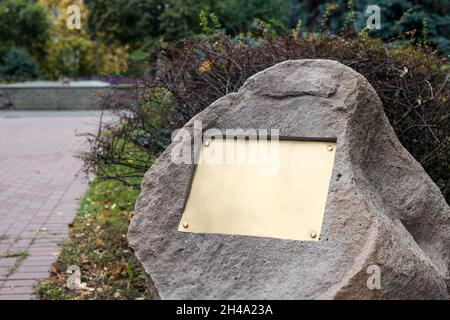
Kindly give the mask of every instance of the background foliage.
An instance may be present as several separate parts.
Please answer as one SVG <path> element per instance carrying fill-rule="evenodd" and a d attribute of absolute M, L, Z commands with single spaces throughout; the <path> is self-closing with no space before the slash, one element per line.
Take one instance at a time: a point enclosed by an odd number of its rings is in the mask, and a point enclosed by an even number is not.
<path fill-rule="evenodd" d="M 20 72 L 15 71 L 14 66 L 16 62 L 11 61 L 20 54 L 28 61 L 25 64 L 35 64 L 29 61 L 36 61 L 42 64 L 45 58 L 45 43 L 50 36 L 49 30 L 50 23 L 47 17 L 47 12 L 46 8 L 33 1 L 25 0 L 5 0 L 0 2 L 0 66 L 3 71 L 0 80 L 5 80 L 14 79 L 19 72 L 22 77 L 27 75 L 22 72 L 29 70 L 30 72 L 29 76 L 32 78 L 36 76 L 36 71 L 34 67 L 21 68 Z"/>
<path fill-rule="evenodd" d="M 104 105 L 118 110 L 121 122 L 104 128 L 103 135 L 91 138 L 93 149 L 87 163 L 105 177 L 126 179 L 143 174 L 151 160 L 170 142 L 170 133 L 219 97 L 238 88 L 252 74 L 283 60 L 305 58 L 327 58 L 340 61 L 365 75 L 382 98 L 386 112 L 401 141 L 423 166 L 449 197 L 449 169 L 448 62 L 444 58 L 449 52 L 450 2 L 435 0 L 337 0 L 333 1 L 277 0 L 84 0 L 5 0 L 0 3 L 0 81 L 16 81 L 36 78 L 85 77 L 112 75 L 146 79 L 138 84 L 138 96 L 123 100 L 105 96 Z M 381 30 L 367 30 L 363 28 L 368 15 L 365 11 L 367 4 L 378 4 L 381 9 Z M 82 30 L 70 30 L 65 26 L 68 4 L 79 4 L 82 14 Z M 108 168 L 111 164 L 119 166 L 119 170 Z"/>
<path fill-rule="evenodd" d="M 445 0 L 361 0 L 357 1 L 353 1 L 354 21 L 354 25 L 358 31 L 363 29 L 366 23 L 367 18 L 370 14 L 365 12 L 368 5 L 378 5 L 381 9 L 381 29 L 370 31 L 371 36 L 378 37 L 386 41 L 395 39 L 398 42 L 403 42 L 410 39 L 421 41 L 425 40 L 446 54 L 450 54 L 450 3 Z M 298 6 L 296 12 L 299 12 L 298 19 L 302 20 L 307 28 L 316 30 L 321 27 L 320 17 L 324 16 L 327 6 L 331 3 L 335 4 L 330 12 L 330 16 L 326 24 L 329 30 L 337 30 L 343 26 L 348 15 L 349 11 L 347 0 L 337 0 L 332 2 L 321 0 L 317 1 L 298 1 Z"/>
<path fill-rule="evenodd" d="M 20 81 L 28 79 L 36 79 L 39 75 L 39 69 L 38 64 L 34 58 L 30 56 L 26 50 L 22 48 L 16 49 L 18 48 L 13 47 L 4 56 L 2 65 L 0 65 L 0 77 L 9 81 Z"/>
<path fill-rule="evenodd" d="M 118 179 L 127 183 L 129 178 L 140 176 L 148 169 L 145 161 L 159 154 L 170 142 L 172 131 L 183 126 L 189 119 L 225 94 L 236 91 L 250 76 L 279 62 L 290 59 L 319 58 L 336 60 L 353 68 L 365 76 L 374 87 L 382 100 L 386 113 L 401 142 L 424 167 L 446 196 L 450 199 L 450 108 L 449 65 L 445 59 L 428 47 L 405 44 L 401 46 L 388 46 L 378 39 L 372 39 L 365 33 L 358 35 L 351 33 L 336 34 L 332 37 L 320 35 L 316 37 L 308 33 L 300 36 L 295 28 L 289 35 L 274 35 L 270 26 L 264 24 L 260 36 L 251 38 L 245 37 L 238 39 L 220 34 L 199 37 L 186 41 L 161 44 L 157 61 L 149 64 L 149 72 L 153 77 L 140 84 L 135 104 L 123 103 L 113 95 L 106 99 L 105 107 L 113 107 L 120 120 L 104 127 L 100 134 L 90 136 L 91 152 L 86 158 L 87 169 L 93 169 L 101 178 Z M 107 174 L 114 168 L 115 175 Z"/>
<path fill-rule="evenodd" d="M 443 0 L 367 0 L 354 1 L 342 0 L 329 1 L 325 0 L 310 1 L 302 0 L 98 0 L 5 0 L 0 3 L 0 66 L 11 48 L 20 48 L 37 61 L 41 77 L 52 79 L 63 77 L 87 77 L 107 75 L 143 76 L 143 65 L 159 42 L 183 39 L 204 33 L 205 29 L 199 23 L 199 13 L 203 11 L 210 21 L 215 20 L 215 25 L 222 33 L 237 37 L 256 32 L 262 24 L 270 25 L 272 29 L 287 31 L 301 22 L 303 31 L 314 32 L 325 31 L 332 34 L 346 25 L 355 27 L 358 32 L 362 30 L 369 15 L 365 10 L 368 4 L 380 5 L 382 29 L 369 31 L 369 35 L 393 43 L 422 43 L 426 42 L 445 55 L 450 54 L 450 2 Z M 82 30 L 68 30 L 65 25 L 67 7 L 73 4 L 80 5 L 82 16 Z M 2 81 L 9 81 L 12 77 L 2 76 Z M 35 77 L 32 71 L 29 78 Z"/>

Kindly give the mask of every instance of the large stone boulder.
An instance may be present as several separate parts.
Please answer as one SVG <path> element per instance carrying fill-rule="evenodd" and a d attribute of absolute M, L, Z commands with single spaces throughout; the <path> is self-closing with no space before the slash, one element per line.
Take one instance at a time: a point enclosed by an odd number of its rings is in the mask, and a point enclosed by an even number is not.
<path fill-rule="evenodd" d="M 450 248 L 450 209 L 439 190 L 420 165 L 400 144 L 382 109 L 382 104 L 375 91 L 363 76 L 346 66 L 331 60 L 297 60 L 280 63 L 249 78 L 238 92 L 229 94 L 218 100 L 186 124 L 185 128 L 192 131 L 194 120 L 201 120 L 204 128 L 278 128 L 281 135 L 289 137 L 335 137 L 337 141 L 335 159 L 328 195 L 320 241 L 298 241 L 235 235 L 179 232 L 178 228 L 191 176 L 192 165 L 171 163 L 171 151 L 176 143 L 170 145 L 146 174 L 128 235 L 129 241 L 148 276 L 149 284 L 158 298 L 167 299 L 449 299 L 448 287 Z M 373 266 L 378 266 L 381 277 L 381 288 L 374 288 L 367 285 Z"/>

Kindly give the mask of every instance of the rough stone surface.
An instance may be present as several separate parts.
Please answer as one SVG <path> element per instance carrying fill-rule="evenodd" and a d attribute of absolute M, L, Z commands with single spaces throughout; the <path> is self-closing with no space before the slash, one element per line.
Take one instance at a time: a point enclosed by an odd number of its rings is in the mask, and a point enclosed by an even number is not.
<path fill-rule="evenodd" d="M 280 63 L 251 77 L 237 93 L 232 93 L 218 100 L 190 121 L 185 128 L 192 130 L 194 119 L 203 121 L 203 130 L 210 128 L 279 128 L 282 136 L 309 137 L 337 137 L 337 148 L 320 241 L 293 241 L 233 235 L 184 233 L 177 230 L 193 165 L 177 165 L 170 162 L 170 153 L 175 144 L 170 145 L 146 175 L 128 235 L 130 243 L 149 276 L 149 284 L 162 299 L 370 299 L 448 299 L 450 236 L 450 209 L 439 190 L 422 168 L 398 141 L 382 109 L 382 105 L 375 91 L 363 76 L 338 62 L 326 60 L 299 60 Z M 381 290 L 371 290 L 367 288 L 368 267 L 375 264 L 381 269 Z"/>

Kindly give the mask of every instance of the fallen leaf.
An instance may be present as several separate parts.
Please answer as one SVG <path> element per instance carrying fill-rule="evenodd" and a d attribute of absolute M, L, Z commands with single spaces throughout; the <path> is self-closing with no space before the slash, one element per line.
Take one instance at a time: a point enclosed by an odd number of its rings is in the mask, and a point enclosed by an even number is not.
<path fill-rule="evenodd" d="M 58 270 L 57 269 L 53 264 L 50 269 L 50 272 L 54 274 L 58 274 Z"/>

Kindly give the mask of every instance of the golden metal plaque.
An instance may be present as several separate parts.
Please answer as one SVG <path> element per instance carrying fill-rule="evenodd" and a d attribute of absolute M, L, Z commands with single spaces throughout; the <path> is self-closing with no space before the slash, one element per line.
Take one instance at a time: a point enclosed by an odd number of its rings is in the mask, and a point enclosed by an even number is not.
<path fill-rule="evenodd" d="M 178 230 L 183 232 L 228 234 L 267 237 L 295 240 L 319 241 L 334 160 L 336 143 L 324 141 L 268 140 L 217 139 L 206 141 L 202 146 L 192 179 L 190 188 Z"/>

